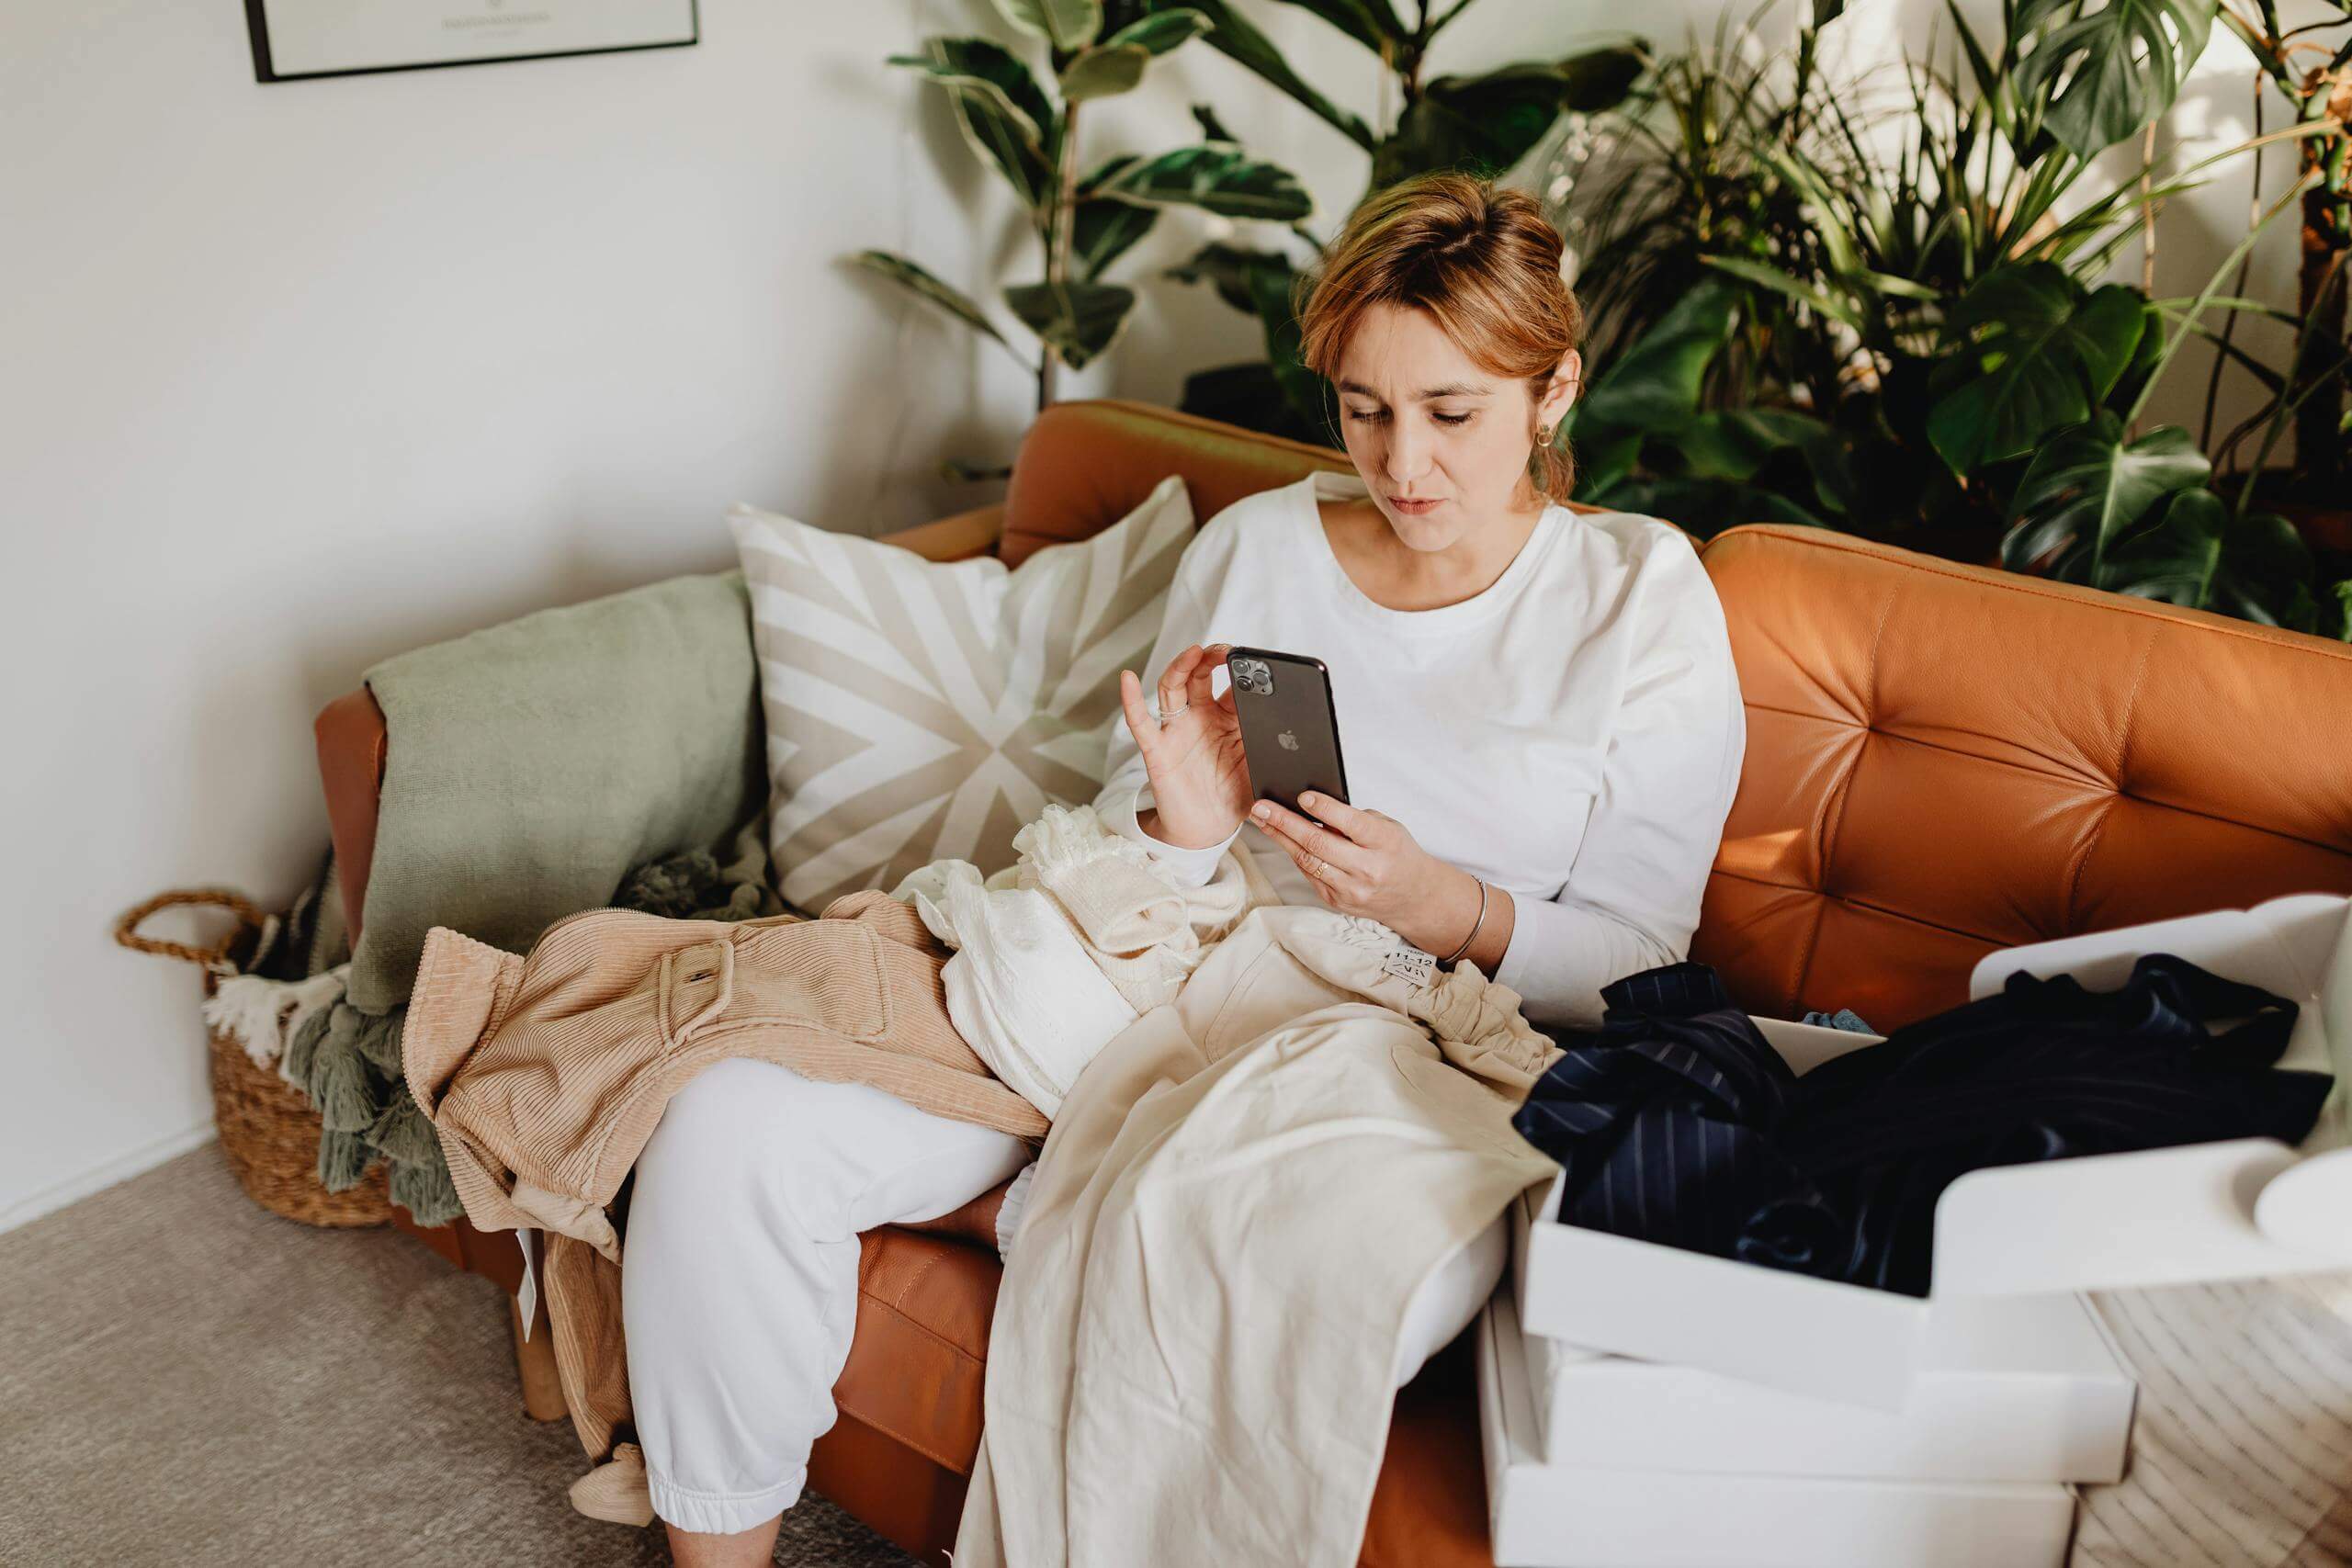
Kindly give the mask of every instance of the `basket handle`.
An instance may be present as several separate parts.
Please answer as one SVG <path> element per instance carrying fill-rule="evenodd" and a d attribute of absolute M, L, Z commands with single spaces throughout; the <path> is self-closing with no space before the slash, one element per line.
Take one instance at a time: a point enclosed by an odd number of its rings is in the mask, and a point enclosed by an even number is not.
<path fill-rule="evenodd" d="M 112 932 L 117 942 L 130 949 L 185 960 L 217 974 L 234 973 L 226 959 L 245 926 L 264 931 L 267 918 L 249 898 L 228 889 L 197 889 L 168 890 L 146 900 L 120 917 Z M 149 916 L 166 908 L 186 906 L 214 906 L 228 908 L 237 916 L 241 927 L 215 947 L 207 949 L 139 935 L 135 929 Z"/>

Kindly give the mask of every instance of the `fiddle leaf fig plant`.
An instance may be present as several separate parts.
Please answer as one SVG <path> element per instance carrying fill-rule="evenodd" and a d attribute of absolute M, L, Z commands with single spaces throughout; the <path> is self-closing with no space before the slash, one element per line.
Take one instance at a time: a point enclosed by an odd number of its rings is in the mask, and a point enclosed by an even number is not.
<path fill-rule="evenodd" d="M 1046 51 L 1044 76 L 1005 45 L 986 38 L 930 38 L 920 54 L 891 56 L 888 62 L 917 73 L 945 94 L 959 130 L 979 161 L 1001 175 L 1021 202 L 1042 253 L 1042 276 L 1001 290 L 1004 308 L 1037 340 L 1034 361 L 977 301 L 910 258 L 876 249 L 857 253 L 854 262 L 1005 348 L 1035 374 L 1040 409 L 1054 401 L 1058 369 L 1082 367 L 1109 352 L 1135 311 L 1136 291 L 1102 275 L 1150 231 L 1164 209 L 1185 206 L 1216 215 L 1296 222 L 1313 210 L 1304 186 L 1285 170 L 1246 154 L 1204 119 L 1204 141 L 1155 154 L 1119 153 L 1080 174 L 1079 130 L 1083 105 L 1135 90 L 1154 61 L 1209 31 L 1213 18 L 1197 6 L 1147 6 L 1131 0 L 996 0 L 1008 27 Z M 951 464 L 957 478 L 1001 470 Z"/>

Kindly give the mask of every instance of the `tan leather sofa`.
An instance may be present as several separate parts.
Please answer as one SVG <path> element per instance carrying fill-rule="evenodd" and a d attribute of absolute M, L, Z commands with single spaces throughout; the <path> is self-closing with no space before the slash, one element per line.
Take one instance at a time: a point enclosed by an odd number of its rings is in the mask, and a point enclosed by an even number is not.
<path fill-rule="evenodd" d="M 1749 723 L 1745 775 L 1709 885 L 1693 956 L 1715 964 L 1747 1008 L 1770 1016 L 1850 1006 L 1883 1030 L 1961 1001 L 1974 960 L 1992 948 L 2311 890 L 2352 893 L 2352 649 L 2321 639 L 1931 558 L 1813 529 L 1769 525 L 1729 528 L 1702 548 L 1730 624 Z M 982 1371 L 1000 1266 L 985 1238 L 998 1194 L 918 1231 L 891 1227 L 865 1236 L 856 1339 L 836 1392 L 841 1421 L 817 1446 L 810 1473 L 818 1489 L 930 1562 L 944 1563 L 980 1424 Z M 994 550 L 1012 565 L 1048 542 L 1085 536 L 1125 513 L 1170 471 L 1187 477 L 1197 516 L 1343 457 L 1140 405 L 1090 401 L 1051 409 L 1025 438 L 1004 503 L 891 536 L 937 559 Z M 1473 1391 L 1461 1341 L 1402 1392 L 1360 1560 L 1375 1568 L 1490 1564 Z M 321 764 L 356 931 L 386 748 L 381 716 L 363 689 L 333 704 L 318 719 Z M 514 1285 L 513 1245 L 460 1224 L 421 1235 L 453 1261 Z"/>

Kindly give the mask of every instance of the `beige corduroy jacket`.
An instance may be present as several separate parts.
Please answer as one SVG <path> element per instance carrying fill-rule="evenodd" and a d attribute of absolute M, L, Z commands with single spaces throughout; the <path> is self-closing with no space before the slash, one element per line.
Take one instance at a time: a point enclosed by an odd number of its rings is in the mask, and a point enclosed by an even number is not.
<path fill-rule="evenodd" d="M 813 921 L 789 916 L 741 922 L 677 919 L 612 908 L 588 911 L 554 922 L 521 957 L 439 927 L 428 933 L 401 1042 L 407 1084 L 437 1132 L 467 1216 L 481 1229 L 543 1229 L 542 1279 L 560 1380 L 582 1444 L 592 1457 L 605 1458 L 629 1410 L 620 1292 L 620 1240 L 606 1212 L 673 1096 L 712 1062 L 740 1055 L 775 1061 L 820 1080 L 868 1082 L 922 1110 L 1038 1141 L 1048 1129 L 1045 1114 L 993 1077 L 952 1024 L 940 974 L 949 953 L 913 908 L 876 890 L 838 897 Z"/>

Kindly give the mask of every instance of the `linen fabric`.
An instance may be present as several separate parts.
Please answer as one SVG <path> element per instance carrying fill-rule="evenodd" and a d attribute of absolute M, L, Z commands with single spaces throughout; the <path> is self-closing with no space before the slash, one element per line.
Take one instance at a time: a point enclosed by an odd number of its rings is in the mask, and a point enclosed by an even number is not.
<path fill-rule="evenodd" d="M 956 951 L 942 972 L 949 1014 L 961 1036 L 1001 1079 L 1051 1117 L 1088 1061 L 1141 1013 L 1170 1000 L 1209 950 L 1253 905 L 1272 902 L 1272 889 L 1237 857 L 1227 857 L 1216 875 L 1197 888 L 1180 888 L 1146 851 L 1104 828 L 1091 807 L 1050 807 L 1014 836 L 1018 863 L 985 879 L 968 861 L 941 861 L 917 870 L 894 889 L 892 897 L 911 902 L 933 934 Z"/>
<path fill-rule="evenodd" d="M 844 1367 L 858 1309 L 859 1234 L 883 1224 L 921 1223 L 951 1212 L 996 1186 L 1030 1156 L 1023 1140 L 920 1110 L 868 1085 L 814 1080 L 773 1062 L 743 1057 L 716 1064 L 673 1097 L 639 1159 L 629 1198 L 628 1248 L 621 1281 L 630 1396 L 652 1507 L 661 1519 L 690 1530 L 728 1534 L 750 1529 L 797 1503 L 806 1481 L 809 1448 L 838 1418 L 831 1391 Z M 1508 1258 L 1508 1228 L 1498 1224 L 1439 1266 L 1408 1307 L 1390 1382 L 1399 1387 L 1468 1322 L 1491 1293 Z"/>
<path fill-rule="evenodd" d="M 775 915 L 786 907 L 768 885 L 764 831 L 767 783 L 760 754 L 757 671 L 748 635 L 749 600 L 741 572 L 683 577 L 534 615 L 379 661 L 364 677 L 384 722 L 372 860 L 366 868 L 363 921 L 351 955 L 346 993 L 290 1034 L 279 1068 L 322 1113 L 319 1174 L 332 1190 L 352 1186 L 379 1156 L 389 1165 L 391 1197 L 424 1225 L 442 1225 L 461 1211 L 429 1129 L 399 1077 L 404 1009 L 429 930 L 443 925 L 502 947 L 526 947 L 549 921 L 583 908 L 624 902 L 615 892 L 634 867 L 717 846 L 729 881 L 751 889 L 751 915 Z"/>
<path fill-rule="evenodd" d="M 429 930 L 443 925 L 499 947 L 521 950 L 556 918 L 608 902 L 628 871 L 666 855 L 718 845 L 762 813 L 768 788 L 759 752 L 759 679 L 746 631 L 751 608 L 742 573 L 682 577 L 528 616 L 386 660 L 366 671 L 366 683 L 383 713 L 388 742 L 362 926 L 354 948 L 348 1000 L 365 1012 L 382 1015 L 407 1001 Z"/>
<path fill-rule="evenodd" d="M 830 531 L 739 503 L 728 514 L 749 588 L 771 790 L 769 843 L 785 900 L 811 911 L 853 890 L 887 888 L 935 858 L 966 859 L 989 874 L 1012 863 L 1013 833 L 1048 803 L 1087 803 L 1102 784 L 1108 728 L 1117 720 L 1119 670 L 1141 659 L 1159 626 L 1167 589 L 1193 525 L 1183 479 L 1170 476 L 1130 514 L 1090 538 L 1037 551 L 1014 570 L 992 556 L 934 563 L 890 544 Z"/>
<path fill-rule="evenodd" d="M 2147 954 L 2116 991 L 2090 992 L 2073 977 L 2012 973 L 2002 991 L 1939 1014 L 1794 1076 L 1704 964 L 1682 964 L 1627 977 L 1604 989 L 1610 1011 L 1597 1033 L 1572 1038 L 1514 1118 L 1519 1130 L 1566 1166 L 1562 1222 L 1921 1297 L 1930 1289 L 1935 1202 L 1952 1180 L 1975 1168 L 2252 1136 L 2299 1144 L 2312 1130 L 2335 1080 L 2326 1074 L 2276 1068 L 2299 1011 L 2295 1003 L 2167 954 Z"/>
<path fill-rule="evenodd" d="M 1340 1568 L 1355 1562 L 1385 1440 L 1401 1340 L 1420 1288 L 1485 1235 L 1515 1195 L 1557 1168 L 1510 1128 L 1510 1112 L 1554 1051 L 1520 1016 L 1517 997 L 1467 967 L 1440 972 L 1385 927 L 1324 908 L 1255 908 L 1197 968 L 1172 1003 L 1146 1014 L 1102 1052 L 1066 1099 L 1039 1162 L 993 1312 L 981 1441 L 953 1554 L 959 1568 L 1146 1562 L 1163 1568 Z"/>
<path fill-rule="evenodd" d="M 1580 514 L 1555 504 L 1498 581 L 1465 601 L 1418 612 L 1383 607 L 1358 589 L 1330 548 L 1317 503 L 1367 493 L 1355 474 L 1324 472 L 1235 502 L 1203 526 L 1177 570 L 1159 635 L 1139 673 L 1150 690 L 1170 660 L 1191 643 L 1233 642 L 1318 658 L 1328 664 L 1351 803 L 1396 817 L 1426 850 L 1512 896 L 1517 923 L 1496 976 L 1536 1022 L 1597 1024 L 1607 981 L 1685 956 L 1741 771 L 1747 727 L 1723 609 L 1690 541 L 1664 521 L 1624 513 Z M 1110 735 L 1107 780 L 1094 802 L 1105 819 L 1189 878 L 1204 880 L 1229 844 L 1258 863 L 1285 904 L 1320 904 L 1312 885 L 1264 830 L 1247 821 L 1222 843 L 1187 849 L 1155 840 L 1136 821 L 1155 801 L 1134 736 L 1119 722 Z"/>

